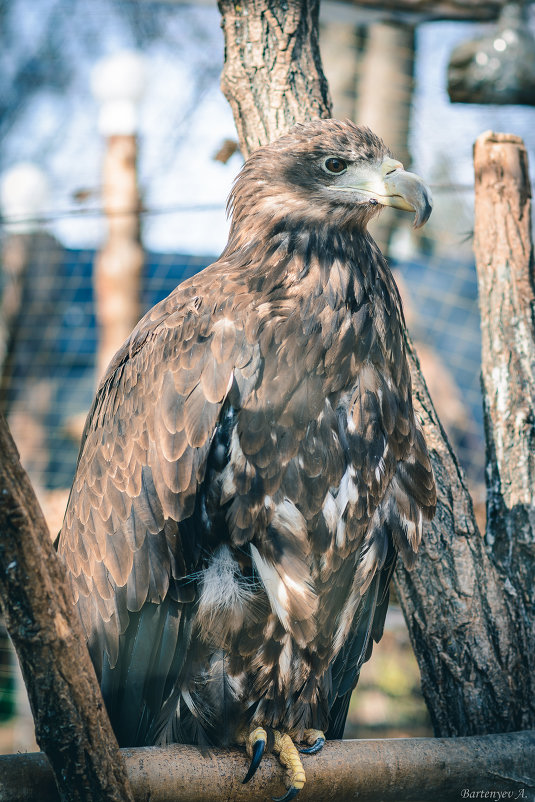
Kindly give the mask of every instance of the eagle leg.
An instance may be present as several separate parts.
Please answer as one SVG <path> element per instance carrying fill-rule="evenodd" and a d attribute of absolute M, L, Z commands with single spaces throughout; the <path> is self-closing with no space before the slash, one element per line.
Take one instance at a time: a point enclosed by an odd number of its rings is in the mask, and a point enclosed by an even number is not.
<path fill-rule="evenodd" d="M 289 735 L 280 733 L 278 730 L 273 731 L 274 739 L 273 752 L 278 755 L 279 762 L 285 767 L 286 771 L 287 786 L 288 790 L 284 796 L 277 798 L 273 797 L 274 802 L 288 802 L 295 797 L 304 786 L 306 778 L 303 766 L 297 749 Z"/>
<path fill-rule="evenodd" d="M 267 739 L 267 732 L 261 727 L 257 727 L 244 739 L 245 741 L 247 754 L 251 757 L 251 762 L 246 775 L 242 782 L 244 785 L 253 777 L 260 763 L 265 750 Z"/>
<path fill-rule="evenodd" d="M 310 745 L 308 748 L 299 748 L 299 753 L 311 755 L 320 752 L 324 745 L 326 740 L 325 735 L 322 730 L 309 729 L 304 731 L 304 741 Z"/>

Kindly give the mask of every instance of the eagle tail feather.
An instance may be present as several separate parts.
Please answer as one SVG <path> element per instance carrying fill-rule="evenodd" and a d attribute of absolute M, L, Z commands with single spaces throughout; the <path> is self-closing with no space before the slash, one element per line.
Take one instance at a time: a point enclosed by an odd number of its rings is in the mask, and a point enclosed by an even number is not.
<path fill-rule="evenodd" d="M 389 538 L 389 548 L 383 568 L 375 575 L 356 612 L 352 629 L 353 637 L 349 638 L 334 662 L 331 675 L 332 689 L 329 700 L 330 716 L 329 726 L 325 732 L 328 739 L 342 738 L 352 693 L 358 681 L 362 665 L 370 658 L 374 641 L 378 642 L 382 636 L 389 599 L 389 585 L 396 562 L 397 554 Z"/>

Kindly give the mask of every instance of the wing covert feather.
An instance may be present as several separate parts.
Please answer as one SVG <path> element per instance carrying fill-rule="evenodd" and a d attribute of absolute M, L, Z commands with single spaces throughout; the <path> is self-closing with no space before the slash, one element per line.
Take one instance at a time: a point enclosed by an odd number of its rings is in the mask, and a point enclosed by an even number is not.
<path fill-rule="evenodd" d="M 167 595 L 170 581 L 175 583 L 197 569 L 190 556 L 198 549 L 184 548 L 179 530 L 167 527 L 166 521 L 179 523 L 192 514 L 199 484 L 203 481 L 207 456 L 225 397 L 232 386 L 233 370 L 245 390 L 251 390 L 259 371 L 253 369 L 243 378 L 237 365 L 251 365 L 254 351 L 235 322 L 214 313 L 214 304 L 191 293 L 191 287 L 181 287 L 148 313 L 116 356 L 102 382 L 86 424 L 75 479 L 58 547 L 70 570 L 75 596 L 86 599 L 80 610 L 90 641 L 97 639 L 107 652 L 111 668 L 116 658 L 118 639 L 128 622 L 128 613 L 138 613 L 147 602 L 159 602 Z"/>

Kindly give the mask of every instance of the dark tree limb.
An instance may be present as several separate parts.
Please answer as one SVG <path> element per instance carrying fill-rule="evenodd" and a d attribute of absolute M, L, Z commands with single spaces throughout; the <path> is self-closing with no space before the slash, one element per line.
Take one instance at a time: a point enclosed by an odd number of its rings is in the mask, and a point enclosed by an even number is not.
<path fill-rule="evenodd" d="M 19 461 L 18 454 L 4 419 L 0 418 L 0 601 L 7 628 L 18 654 L 35 722 L 37 740 L 50 762 L 62 801 L 67 802 L 125 802 L 133 799 L 122 759 L 104 707 L 80 623 L 76 617 L 61 565 L 54 552 L 48 528 L 28 478 Z M 37 789 L 35 799 L 41 798 Z"/>
<path fill-rule="evenodd" d="M 520 599 L 510 592 L 487 554 L 474 517 L 472 503 L 457 462 L 435 412 L 410 344 L 408 343 L 416 405 L 430 447 L 438 486 L 439 501 L 436 518 L 426 531 L 423 545 L 415 569 L 410 575 L 399 565 L 395 580 L 422 675 L 422 683 L 437 735 L 465 735 L 507 731 L 535 726 L 533 652 Z M 317 3 L 313 0 L 290 3 L 288 12 L 266 0 L 224 0 L 220 4 L 226 41 L 225 91 L 234 113 L 242 150 L 246 154 L 256 145 L 263 145 L 285 132 L 293 123 L 315 117 L 329 117 L 330 109 L 319 59 L 314 57 L 314 87 L 323 87 L 309 96 L 306 83 L 278 82 L 277 108 L 286 110 L 283 115 L 265 111 L 273 90 L 265 83 L 274 80 L 269 51 L 273 35 L 266 21 L 277 14 L 279 29 L 288 31 L 284 49 L 287 57 L 299 62 L 284 74 L 306 73 L 310 53 L 301 41 L 305 33 L 316 43 Z M 295 23 L 297 12 L 308 24 L 301 27 Z"/>
<path fill-rule="evenodd" d="M 328 742 L 320 755 L 306 759 L 307 784 L 299 796 L 300 802 L 346 802 L 357 799 L 361 802 L 416 802 L 434 799 L 444 802 L 460 802 L 464 788 L 482 793 L 499 790 L 505 794 L 501 799 L 534 800 L 534 784 L 531 769 L 535 762 L 535 732 L 523 732 L 504 735 L 454 739 L 407 739 Z M 283 773 L 278 761 L 270 754 L 263 759 L 261 768 L 249 785 L 240 783 L 249 762 L 242 750 L 213 749 L 208 759 L 196 746 L 175 745 L 164 748 L 139 748 L 122 750 L 136 802 L 220 802 L 231 799 L 235 802 L 264 802 L 283 790 Z M 0 802 L 58 801 L 49 766 L 40 754 L 0 756 Z"/>
<path fill-rule="evenodd" d="M 505 4 L 506 0 L 442 0 L 344 0 L 347 4 L 363 10 L 374 12 L 383 19 L 387 18 L 400 19 L 413 24 L 424 21 L 437 20 L 445 20 L 488 21 L 496 19 Z"/>
<path fill-rule="evenodd" d="M 475 176 L 475 247 L 482 327 L 482 386 L 484 401 L 487 448 L 487 538 L 488 544 L 512 592 L 517 592 L 525 600 L 533 628 L 535 621 L 535 301 L 533 250 L 531 235 L 531 192 L 527 154 L 522 140 L 514 135 L 485 132 L 476 141 L 474 152 Z"/>

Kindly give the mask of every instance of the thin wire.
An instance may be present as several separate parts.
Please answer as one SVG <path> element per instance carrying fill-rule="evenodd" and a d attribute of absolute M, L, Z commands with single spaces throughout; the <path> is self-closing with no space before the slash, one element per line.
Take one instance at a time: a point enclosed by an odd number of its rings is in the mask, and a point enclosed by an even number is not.
<path fill-rule="evenodd" d="M 129 208 L 107 211 L 102 207 L 75 209 L 53 211 L 41 216 L 13 215 L 0 215 L 0 225 L 13 225 L 30 223 L 44 225 L 59 219 L 74 217 L 103 217 L 107 218 L 116 216 L 137 215 L 143 216 L 210 211 L 225 211 L 225 204 L 199 204 L 186 206 L 181 205 L 138 209 L 134 208 Z"/>

